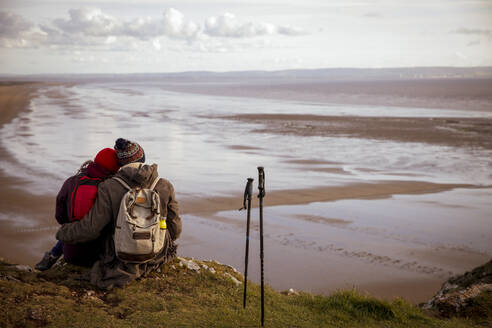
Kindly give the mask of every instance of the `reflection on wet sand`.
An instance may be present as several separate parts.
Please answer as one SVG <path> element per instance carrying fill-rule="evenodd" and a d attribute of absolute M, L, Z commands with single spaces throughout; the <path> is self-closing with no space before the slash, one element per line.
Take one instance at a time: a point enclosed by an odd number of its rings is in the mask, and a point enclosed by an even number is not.
<path fill-rule="evenodd" d="M 490 206 L 483 208 L 480 204 L 491 196 L 492 189 L 485 190 L 485 194 L 476 189 L 457 189 L 442 193 L 427 195 L 416 194 L 408 195 L 396 195 L 386 199 L 370 200 L 351 199 L 302 205 L 268 206 L 265 212 L 266 222 L 267 258 L 270 265 L 265 272 L 274 288 L 283 289 L 302 285 L 306 290 L 328 293 L 342 287 L 354 287 L 382 297 L 394 297 L 403 295 L 408 300 L 419 302 L 431 296 L 449 276 L 457 274 L 489 259 L 491 243 L 488 237 L 492 231 L 487 223 Z M 241 252 L 241 246 L 239 241 L 244 234 L 244 215 L 236 211 L 223 211 L 213 214 L 187 215 L 193 239 L 183 241 L 182 247 L 188 255 L 199 254 L 206 257 L 207 250 L 213 250 L 221 261 L 240 266 L 242 260 L 230 252 Z M 253 245 L 258 242 L 258 218 L 253 211 L 251 236 Z M 470 207 L 458 209 L 447 205 L 450 199 L 465 199 Z M 237 240 L 229 253 L 221 251 L 222 240 Z M 422 207 L 416 206 L 428 197 L 435 202 Z"/>

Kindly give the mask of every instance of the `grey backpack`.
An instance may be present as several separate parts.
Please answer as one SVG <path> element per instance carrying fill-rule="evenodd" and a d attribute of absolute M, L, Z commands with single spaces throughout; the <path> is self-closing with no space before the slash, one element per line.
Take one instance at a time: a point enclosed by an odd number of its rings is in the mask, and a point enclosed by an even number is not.
<path fill-rule="evenodd" d="M 124 181 L 117 177 L 113 177 L 128 190 L 121 200 L 114 233 L 114 243 L 116 255 L 119 259 L 125 262 L 142 263 L 152 260 L 155 256 L 161 252 L 164 246 L 166 235 L 166 230 L 165 217 L 161 217 L 161 208 L 160 198 L 158 194 L 154 189 L 160 178 L 156 178 L 148 189 L 138 187 L 132 188 Z"/>

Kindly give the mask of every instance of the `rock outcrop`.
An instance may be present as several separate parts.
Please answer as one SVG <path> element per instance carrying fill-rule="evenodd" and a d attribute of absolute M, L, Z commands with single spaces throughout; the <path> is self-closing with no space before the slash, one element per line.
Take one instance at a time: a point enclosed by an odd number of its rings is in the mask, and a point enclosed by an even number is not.
<path fill-rule="evenodd" d="M 491 261 L 462 275 L 450 278 L 442 287 L 440 291 L 428 302 L 423 307 L 424 309 L 436 311 L 440 316 L 447 317 L 457 316 L 462 317 L 486 317 L 489 312 L 492 305 L 490 301 L 492 293 L 492 261 Z"/>

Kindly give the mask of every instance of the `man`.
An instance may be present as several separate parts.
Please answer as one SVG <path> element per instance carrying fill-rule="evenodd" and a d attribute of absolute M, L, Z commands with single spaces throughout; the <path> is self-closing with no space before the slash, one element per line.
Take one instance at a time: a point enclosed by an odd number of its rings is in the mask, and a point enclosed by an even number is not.
<path fill-rule="evenodd" d="M 160 178 L 154 190 L 158 193 L 161 204 L 161 215 L 166 218 L 167 231 L 163 250 L 151 261 L 144 263 L 127 263 L 117 258 L 113 240 L 113 235 L 121 201 L 127 190 L 116 178 L 122 179 L 126 184 L 133 188 L 139 186 L 147 189 L 157 177 L 157 164 L 145 165 L 145 154 L 141 146 L 134 142 L 120 138 L 116 140 L 115 148 L 121 168 L 115 176 L 100 183 L 96 200 L 90 211 L 81 221 L 65 224 L 60 228 L 56 235 L 57 239 L 65 243 L 75 244 L 94 240 L 101 236 L 105 243 L 99 259 L 93 266 L 90 273 L 90 282 L 102 289 L 110 289 L 114 287 L 122 287 L 133 280 L 150 272 L 173 258 L 176 253 L 176 246 L 173 242 L 179 237 L 182 228 L 173 186 L 169 181 Z"/>

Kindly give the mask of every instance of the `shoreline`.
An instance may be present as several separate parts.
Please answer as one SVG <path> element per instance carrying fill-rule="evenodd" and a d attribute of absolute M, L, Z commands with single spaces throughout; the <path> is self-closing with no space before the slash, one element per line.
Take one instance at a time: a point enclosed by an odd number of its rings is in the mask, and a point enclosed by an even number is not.
<path fill-rule="evenodd" d="M 25 190 L 29 183 L 29 181 L 10 176 L 4 169 L 0 169 L 0 196 L 0 204 L 3 226 L 0 232 L 0 237 L 3 248 L 1 256 L 11 261 L 20 262 L 32 259 L 40 250 L 39 246 L 43 245 L 43 250 L 46 245 L 43 241 L 47 233 L 40 231 L 24 232 L 32 225 L 32 221 L 48 223 L 50 217 L 54 217 L 54 209 L 55 199 L 51 196 L 41 196 L 32 194 Z M 8 85 L 4 83 L 0 85 L 0 108 L 2 108 L 0 119 L 0 128 L 11 121 L 21 112 L 26 110 L 35 91 L 45 83 L 38 82 L 17 82 Z M 5 161 L 16 162 L 1 143 L 0 150 Z M 26 218 L 26 221 L 18 218 Z"/>
<path fill-rule="evenodd" d="M 59 226 L 54 219 L 55 194 L 38 196 L 28 192 L 28 181 L 10 176 L 4 169 L 0 169 L 0 196 L 0 219 L 4 225 L 0 232 L 0 256 L 12 262 L 34 264 L 40 259 L 43 253 L 51 248 L 55 242 L 54 235 Z M 339 200 L 380 199 L 390 198 L 394 195 L 418 195 L 453 190 L 457 188 L 473 189 L 486 188 L 469 184 L 444 184 L 421 181 L 376 181 L 355 183 L 339 186 L 319 187 L 268 191 L 268 207 L 287 205 L 301 205 L 319 202 L 334 202 Z M 356 284 L 376 295 L 387 297 L 401 296 L 417 301 L 423 296 L 414 290 L 421 285 L 412 278 L 428 287 L 432 286 L 438 288 L 441 280 L 435 277 L 424 277 L 419 273 L 404 272 L 405 277 L 392 278 L 391 270 L 382 265 L 370 263 L 373 272 L 382 272 L 385 280 L 381 282 L 364 281 L 358 272 L 365 264 L 356 263 L 357 259 L 338 258 L 336 254 L 327 254 L 339 262 L 341 267 L 347 266 L 354 271 L 350 275 L 361 280 Z M 193 222 L 189 217 L 200 217 L 213 222 L 219 212 L 237 210 L 242 200 L 242 194 L 235 193 L 230 196 L 216 197 L 188 198 L 178 199 L 184 221 Z M 2 108 L 0 127 L 9 122 L 28 105 L 34 91 L 40 86 L 50 84 L 36 83 L 0 85 L 0 108 Z M 196 237 L 202 235 L 199 224 L 195 227 L 186 227 L 181 242 L 187 251 L 192 250 L 196 246 L 188 247 Z M 310 258 L 311 262 L 307 262 L 307 267 L 302 269 L 300 274 L 308 273 L 319 269 L 316 256 L 309 256 L 306 250 L 293 250 L 299 254 L 306 254 L 306 258 Z M 339 277 L 326 282 L 326 288 L 321 288 L 317 285 L 312 285 L 318 292 L 333 291 L 332 287 L 341 281 Z M 289 249 L 283 245 L 278 245 L 271 248 L 280 257 L 287 261 Z M 225 254 L 229 252 L 228 246 L 232 245 L 230 235 L 216 251 Z M 278 268 L 271 272 L 273 282 L 282 272 L 282 262 L 278 261 Z M 1 144 L 0 149 L 4 154 L 4 160 L 16 163 L 14 159 Z M 299 164 L 327 164 L 306 159 L 298 160 Z M 210 229 L 212 239 L 222 233 Z M 253 197 L 253 207 L 257 207 L 257 198 Z M 320 219 L 307 217 L 307 220 L 315 221 Z M 317 272 L 318 278 L 322 280 L 321 272 Z M 200 257 L 200 250 L 196 250 L 196 255 Z M 338 270 L 338 274 L 343 275 L 343 271 Z M 340 288 L 348 287 L 340 284 Z M 307 283 L 306 289 L 311 290 Z M 341 222 L 333 221 L 335 225 Z M 385 292 L 388 287 L 391 291 Z"/>

